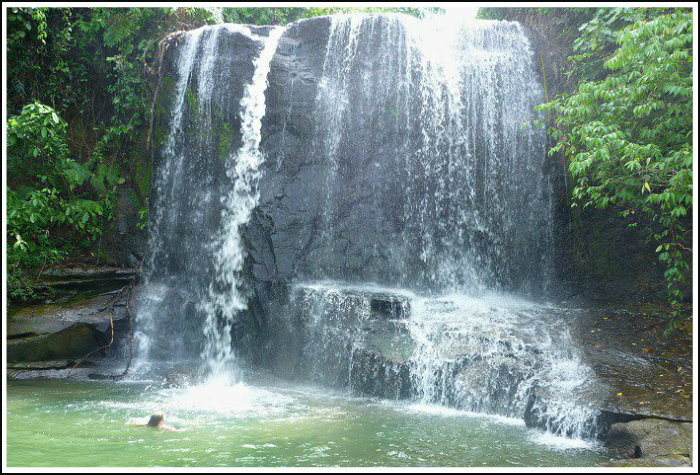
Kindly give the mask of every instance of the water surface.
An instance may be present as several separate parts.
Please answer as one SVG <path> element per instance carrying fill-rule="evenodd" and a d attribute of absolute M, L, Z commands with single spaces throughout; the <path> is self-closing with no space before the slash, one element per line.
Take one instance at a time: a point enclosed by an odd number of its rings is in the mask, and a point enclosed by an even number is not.
<path fill-rule="evenodd" d="M 7 420 L 7 462 L 9 466 L 590 466 L 608 460 L 601 448 L 590 442 L 550 437 L 540 431 L 529 429 L 519 420 L 481 415 L 439 407 L 355 397 L 314 387 L 290 385 L 284 382 L 264 380 L 248 384 L 212 383 L 199 387 L 169 389 L 153 384 L 129 382 L 88 382 L 53 380 L 8 381 Z M 126 425 L 130 419 L 145 416 L 157 409 L 185 421 L 188 431 L 170 432 Z"/>

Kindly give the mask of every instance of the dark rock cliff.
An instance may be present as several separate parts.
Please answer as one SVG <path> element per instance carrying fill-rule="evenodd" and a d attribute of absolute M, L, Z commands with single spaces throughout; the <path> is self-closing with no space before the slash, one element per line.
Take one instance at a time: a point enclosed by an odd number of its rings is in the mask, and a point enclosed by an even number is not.
<path fill-rule="evenodd" d="M 402 142 L 381 124 L 354 123 L 339 140 L 339 153 L 335 161 L 319 153 L 319 127 L 316 109 L 332 23 L 327 16 L 294 22 L 282 36 L 271 64 L 265 96 L 265 114 L 262 120 L 260 149 L 265 158 L 257 185 L 259 200 L 241 234 L 247 255 L 240 286 L 249 300 L 248 310 L 239 323 L 252 331 L 234 332 L 235 336 L 250 341 L 251 334 L 263 335 L 271 313 L 278 312 L 286 298 L 285 285 L 295 280 L 327 278 L 350 281 L 383 281 L 386 276 L 401 276 L 396 284 L 409 284 L 431 266 L 419 258 L 420 236 L 411 235 L 401 208 L 401 193 L 416 180 L 396 159 L 403 153 L 395 148 Z M 538 252 L 549 256 L 555 286 L 547 286 L 547 297 L 624 302 L 663 298 L 664 276 L 655 259 L 652 243 L 645 242 L 640 231 L 630 228 L 613 212 L 571 210 L 565 164 L 555 156 L 545 163 L 544 174 L 554 186 L 551 241 L 523 240 L 515 234 L 500 236 L 473 230 L 471 244 L 486 249 L 494 242 L 503 241 L 503 250 L 511 259 L 494 267 L 493 273 L 507 275 L 504 289 L 519 290 L 517 278 L 531 282 L 546 278 L 535 264 Z M 218 72 L 208 102 L 210 122 L 204 124 L 194 111 L 202 108 L 197 67 L 188 87 L 181 131 L 189 157 L 182 172 L 188 185 L 167 191 L 178 203 L 162 202 L 167 207 L 178 207 L 171 222 L 157 223 L 159 236 L 169 253 L 156 253 L 152 263 L 160 275 L 180 275 L 184 282 L 195 282 L 214 274 L 210 237 L 202 233 L 220 226 L 222 197 L 231 185 L 224 168 L 225 157 L 241 145 L 240 102 L 254 71 L 253 64 L 261 45 L 241 32 L 223 29 L 219 34 L 213 71 Z M 182 43 L 174 36 L 164 57 L 162 82 L 155 109 L 154 146 L 154 174 L 163 166 L 162 153 L 171 126 L 172 104 L 177 72 L 177 52 Z M 568 88 L 557 72 L 561 64 L 561 45 L 531 24 L 528 32 L 535 54 L 532 66 L 547 89 L 549 97 Z M 429 236 L 437 249 L 454 229 L 440 229 L 441 214 L 429 215 L 424 227 L 438 230 Z M 348 110 L 368 106 L 360 91 L 349 88 Z M 365 56 L 363 67 L 372 72 L 388 59 Z M 512 213 L 516 231 L 531 224 L 527 214 Z M 249 345 L 262 358 L 261 344 Z M 430 181 L 416 185 L 430 191 Z M 407 141 L 421 147 L 420 137 Z M 255 34 L 266 35 L 264 28 L 257 28 Z M 207 202 L 202 201 L 202 190 L 206 190 Z M 407 112 L 387 111 L 394 115 Z"/>

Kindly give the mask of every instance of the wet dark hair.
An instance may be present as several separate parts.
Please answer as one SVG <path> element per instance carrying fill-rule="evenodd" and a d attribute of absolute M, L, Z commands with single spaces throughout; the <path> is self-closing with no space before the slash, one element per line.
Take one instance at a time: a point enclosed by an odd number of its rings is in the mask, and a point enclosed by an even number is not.
<path fill-rule="evenodd" d="M 153 415 L 152 413 L 147 424 L 147 426 L 152 427 L 157 427 L 162 423 L 163 423 L 165 418 L 164 414 L 160 413 L 154 413 Z"/>

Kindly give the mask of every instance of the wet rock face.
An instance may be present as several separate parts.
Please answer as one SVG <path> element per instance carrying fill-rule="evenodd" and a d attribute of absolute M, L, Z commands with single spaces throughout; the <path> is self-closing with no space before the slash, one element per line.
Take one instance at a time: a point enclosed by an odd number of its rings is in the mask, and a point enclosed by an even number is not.
<path fill-rule="evenodd" d="M 252 261 L 252 276 L 258 281 L 288 281 L 295 275 L 299 262 L 308 250 L 317 227 L 323 203 L 319 188 L 323 183 L 328 166 L 321 157 L 315 155 L 313 149 L 315 97 L 322 74 L 330 22 L 329 18 L 317 18 L 292 25 L 280 40 L 268 77 L 269 84 L 266 94 L 266 113 L 262 123 L 263 134 L 261 147 L 266 157 L 259 187 L 261 193 L 259 205 L 247 227 L 245 235 Z"/>
<path fill-rule="evenodd" d="M 457 47 L 453 75 L 440 74 L 441 60 L 422 48 L 420 28 L 411 20 L 379 15 L 349 19 L 315 18 L 294 23 L 282 36 L 270 69 L 260 147 L 265 159 L 259 184 L 260 201 L 244 232 L 253 282 L 332 279 L 349 282 L 371 281 L 385 284 L 437 288 L 445 284 L 503 285 L 508 288 L 541 287 L 543 259 L 539 258 L 547 238 L 547 185 L 540 164 L 544 157 L 543 136 L 513 123 L 531 121 L 533 105 L 541 100 L 530 62 L 531 50 L 516 24 L 491 24 L 464 32 L 465 48 Z M 507 117 L 500 108 L 504 102 L 510 104 Z"/>
<path fill-rule="evenodd" d="M 391 399 L 408 399 L 412 393 L 412 389 L 409 366 L 404 362 L 394 360 L 381 353 L 364 349 L 354 352 L 349 378 L 349 386 L 358 393 L 370 396 Z"/>
<path fill-rule="evenodd" d="M 236 283 L 248 298 L 247 325 L 258 337 L 244 353 L 261 346 L 271 316 L 287 302 L 271 299 L 272 287 L 307 280 L 371 281 L 414 288 L 475 288 L 492 285 L 537 292 L 546 287 L 549 209 L 544 133 L 522 124 L 532 123 L 534 106 L 542 100 L 529 43 L 516 23 L 490 23 L 459 31 L 453 74 L 443 74 L 440 56 L 422 46 L 420 26 L 414 20 L 381 15 L 344 19 L 323 17 L 294 22 L 282 35 L 269 68 L 259 148 L 264 158 L 254 185 L 259 198 L 241 234 L 246 262 Z M 152 227 L 161 241 L 152 261 L 156 279 L 175 274 L 190 303 L 205 298 L 216 271 L 210 239 L 221 229 L 222 198 L 231 190 L 230 164 L 223 163 L 241 147 L 241 99 L 252 77 L 261 43 L 224 25 L 203 30 L 191 68 L 179 67 L 189 48 L 184 35 L 174 39 L 164 59 L 161 90 L 156 104 L 154 175 L 167 171 L 155 194 Z M 184 70 L 190 71 L 182 104 L 181 128 L 172 147 L 168 150 L 177 85 Z M 168 317 L 172 328 L 188 328 Z M 201 315 L 187 315 L 189 321 L 201 320 Z M 207 47 L 214 31 L 219 39 Z"/>
<path fill-rule="evenodd" d="M 693 434 L 692 423 L 677 422 L 650 418 L 648 419 L 636 420 L 624 423 L 616 423 L 611 426 L 605 441 L 605 446 L 614 453 L 623 458 L 650 459 L 665 457 L 691 457 L 692 452 Z"/>
<path fill-rule="evenodd" d="M 241 145 L 239 105 L 245 88 L 254 74 L 253 60 L 259 52 L 260 44 L 240 31 L 223 29 L 201 31 L 197 40 L 181 35 L 172 37 L 163 59 L 159 93 L 156 99 L 154 125 L 154 190 L 150 200 L 152 233 L 147 264 L 153 268 L 154 277 L 177 276 L 183 283 L 184 288 L 191 287 L 197 289 L 195 283 L 211 275 L 213 269 L 211 242 L 220 223 L 222 206 L 221 200 L 230 185 L 225 166 L 226 157 Z M 188 59 L 186 52 L 189 48 L 192 53 Z M 254 29 L 262 34 L 265 29 Z M 191 66 L 183 68 L 183 62 Z"/>
<path fill-rule="evenodd" d="M 63 302 L 26 306 L 9 312 L 7 322 L 7 345 L 9 362 L 36 362 L 80 358 L 109 343 L 113 328 L 115 337 L 114 348 L 118 348 L 121 338 L 128 329 L 125 295 L 116 296 L 120 287 L 134 276 L 134 270 L 96 267 L 60 268 L 48 270 L 43 277 L 45 284 L 54 286 L 56 298 L 67 300 Z"/>
<path fill-rule="evenodd" d="M 338 387 L 348 388 L 362 394 L 395 399 L 409 397 L 411 386 L 407 361 L 413 345 L 400 319 L 407 317 L 410 305 L 406 296 L 398 295 L 379 290 L 349 288 L 341 289 L 319 284 L 310 287 L 296 286 L 290 290 L 289 303 L 276 310 L 267 330 L 267 349 L 270 366 L 275 374 L 279 376 L 319 382 Z"/>
<path fill-rule="evenodd" d="M 609 422 L 625 422 L 624 416 L 657 418 L 689 422 L 693 419 L 693 392 L 692 363 L 693 349 L 692 324 L 690 320 L 683 322 L 679 328 L 665 334 L 668 324 L 667 307 L 663 304 L 636 304 L 636 305 L 594 308 L 584 311 L 574 322 L 573 330 L 579 346 L 583 349 L 587 363 L 591 366 L 602 385 L 596 394 L 601 411 L 610 415 Z"/>

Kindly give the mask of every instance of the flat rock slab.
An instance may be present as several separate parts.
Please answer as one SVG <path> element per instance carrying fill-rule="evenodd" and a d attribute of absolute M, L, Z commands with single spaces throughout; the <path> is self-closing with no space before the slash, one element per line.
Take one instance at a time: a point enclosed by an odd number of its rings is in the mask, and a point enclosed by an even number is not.
<path fill-rule="evenodd" d="M 76 358 L 80 358 L 109 343 L 112 329 L 116 335 L 126 324 L 126 295 L 117 296 L 115 292 L 94 297 L 61 304 L 45 304 L 23 307 L 8 314 L 7 321 L 7 352 L 8 362 L 24 362 L 53 361 Z"/>
<path fill-rule="evenodd" d="M 79 362 L 75 360 L 50 360 L 48 361 L 32 361 L 9 363 L 7 365 L 8 370 L 19 371 L 23 370 L 27 371 L 34 370 L 51 370 L 71 368 Z M 96 364 L 94 360 L 88 359 L 80 361 L 80 367 L 95 366 Z"/>
<path fill-rule="evenodd" d="M 7 335 L 10 339 L 22 336 L 32 336 L 56 333 L 64 330 L 77 323 L 87 324 L 106 329 L 110 324 L 110 317 L 117 321 L 126 318 L 126 314 L 124 298 L 120 297 L 120 301 L 115 303 L 113 312 L 108 311 L 115 294 L 106 294 L 95 297 L 70 303 L 58 304 L 48 304 L 34 305 L 21 308 L 9 314 L 7 324 Z"/>
<path fill-rule="evenodd" d="M 102 266 L 88 266 L 59 266 L 47 269 L 42 272 L 42 279 L 46 281 L 52 280 L 73 279 L 79 278 L 84 279 L 110 279 L 114 278 L 129 279 L 136 275 L 137 271 L 136 269 L 118 267 Z"/>
<path fill-rule="evenodd" d="M 326 282 L 317 282 L 315 283 L 297 284 L 295 291 L 310 294 L 336 293 L 359 301 L 366 300 L 369 304 L 372 316 L 375 318 L 388 319 L 405 319 L 410 316 L 411 306 L 411 299 L 415 297 L 413 293 L 399 289 L 392 289 L 379 287 L 365 286 L 359 286 L 350 284 Z"/>
<path fill-rule="evenodd" d="M 138 272 L 137 269 L 105 266 L 83 265 L 73 265 L 54 267 L 35 271 L 38 275 L 35 285 L 35 295 L 31 303 L 41 303 L 46 304 L 63 303 L 95 296 L 119 289 L 130 282 Z M 14 306 L 24 307 L 25 303 L 14 301 L 9 309 L 14 310 Z"/>
<path fill-rule="evenodd" d="M 73 370 L 71 368 L 53 369 L 37 369 L 33 370 L 17 369 L 7 369 L 7 378 L 16 380 L 33 379 L 43 378 L 44 379 L 65 379 L 70 375 L 71 379 L 84 380 L 90 380 L 89 374 L 95 369 L 79 367 Z"/>
<path fill-rule="evenodd" d="M 599 409 L 615 414 L 621 414 L 635 417 L 653 417 L 681 421 L 692 421 L 693 382 L 692 377 L 692 325 L 690 321 L 684 322 L 680 329 L 664 334 L 668 324 L 665 305 L 640 304 L 623 308 L 591 310 L 587 318 L 579 319 L 579 336 L 587 361 L 591 365 L 602 384 L 602 390 L 605 394 Z"/>

